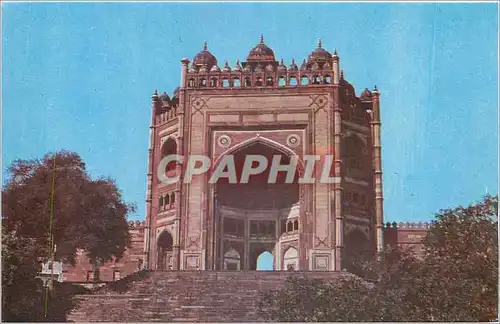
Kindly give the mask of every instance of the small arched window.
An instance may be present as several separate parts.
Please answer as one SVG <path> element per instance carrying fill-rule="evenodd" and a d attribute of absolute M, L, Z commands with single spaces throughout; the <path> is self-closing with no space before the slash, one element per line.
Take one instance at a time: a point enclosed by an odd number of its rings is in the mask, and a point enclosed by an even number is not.
<path fill-rule="evenodd" d="M 313 79 L 312 84 L 319 84 L 321 83 L 321 79 L 318 75 L 314 75 L 312 79 L 312 81 Z"/>
<path fill-rule="evenodd" d="M 331 84 L 331 76 L 329 75 L 325 75 L 324 78 L 324 83 L 327 84 Z"/>
<path fill-rule="evenodd" d="M 307 85 L 309 84 L 309 80 L 307 76 L 302 76 L 301 79 L 301 85 Z"/>
<path fill-rule="evenodd" d="M 205 78 L 201 78 L 199 82 L 199 86 L 202 87 L 206 87 L 207 85 L 206 79 Z"/>
<path fill-rule="evenodd" d="M 272 76 L 268 76 L 267 78 L 266 85 L 268 86 L 272 86 L 274 85 L 273 78 Z"/>
<path fill-rule="evenodd" d="M 293 230 L 293 224 L 290 220 L 288 223 L 287 221 L 287 232 L 292 232 Z"/>
<path fill-rule="evenodd" d="M 290 81 L 289 85 L 296 86 L 294 85 L 298 85 L 298 80 L 296 76 L 290 76 Z"/>
<path fill-rule="evenodd" d="M 161 153 L 162 151 L 162 158 L 164 158 L 170 155 L 173 155 L 177 154 L 177 144 L 175 140 L 174 139 L 170 137 L 163 143 Z M 171 161 L 166 167 L 166 172 L 168 172 L 176 168 L 177 163 L 175 161 Z"/>
<path fill-rule="evenodd" d="M 171 196 L 170 203 L 173 204 L 175 203 L 175 193 L 172 193 Z"/>
<path fill-rule="evenodd" d="M 168 193 L 166 196 L 165 194 L 165 204 L 167 207 L 170 203 L 170 197 Z"/>
<path fill-rule="evenodd" d="M 285 76 L 281 76 L 279 78 L 279 82 L 278 84 L 281 88 L 281 86 L 285 86 L 286 85 L 286 81 Z"/>
<path fill-rule="evenodd" d="M 244 79 L 244 83 L 245 87 L 250 87 L 251 85 L 251 83 L 250 78 L 247 77 Z"/>
<path fill-rule="evenodd" d="M 236 78 L 233 78 L 233 87 L 238 87 L 242 86 L 240 84 L 240 79 L 238 77 L 234 77 Z"/>
<path fill-rule="evenodd" d="M 229 80 L 226 78 L 225 77 L 222 81 L 222 85 L 224 88 L 228 88 L 230 85 Z"/>
<path fill-rule="evenodd" d="M 295 220 L 293 224 L 293 230 L 296 231 L 299 229 L 299 224 L 298 220 Z"/>
<path fill-rule="evenodd" d="M 213 87 L 217 87 L 217 80 L 216 78 L 212 78 L 211 81 L 211 82 L 210 86 Z"/>
<path fill-rule="evenodd" d="M 163 196 L 160 196 L 159 199 L 159 209 L 161 210 L 163 208 L 164 202 Z"/>
<path fill-rule="evenodd" d="M 189 78 L 188 85 L 190 87 L 195 87 L 195 80 L 196 79 L 192 78 L 190 80 Z"/>

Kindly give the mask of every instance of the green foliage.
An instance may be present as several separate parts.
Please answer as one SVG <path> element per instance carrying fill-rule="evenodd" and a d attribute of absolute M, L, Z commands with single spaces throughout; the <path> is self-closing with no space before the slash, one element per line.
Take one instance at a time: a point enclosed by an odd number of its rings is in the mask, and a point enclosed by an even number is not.
<path fill-rule="evenodd" d="M 55 282 L 52 292 L 48 293 L 41 280 L 36 278 L 39 267 L 37 260 L 40 251 L 31 239 L 18 239 L 7 233 L 2 234 L 2 321 L 7 322 L 60 322 L 65 321 L 67 314 L 76 306 L 71 296 L 76 292 L 71 284 Z M 47 301 L 47 313 L 45 307 Z"/>
<path fill-rule="evenodd" d="M 439 211 L 424 240 L 425 255 L 419 260 L 411 252 L 393 248 L 387 248 L 376 261 L 365 263 L 363 267 L 363 278 L 344 278 L 329 282 L 323 282 L 302 277 L 290 277 L 281 290 L 265 292 L 260 304 L 261 310 L 268 320 L 293 322 L 328 321 L 487 321 L 497 319 L 498 281 L 498 256 L 497 229 L 498 197 L 486 196 L 481 202 L 467 207 L 460 207 Z"/>
<path fill-rule="evenodd" d="M 49 317 L 44 316 L 45 289 L 40 280 L 35 278 L 40 268 L 39 261 L 50 259 L 51 232 L 53 237 L 53 242 L 57 247 L 55 260 L 74 264 L 77 250 L 83 250 L 95 266 L 114 258 L 118 259 L 122 256 L 130 241 L 126 216 L 135 210 L 135 206 L 124 203 L 114 181 L 110 179 L 91 179 L 86 170 L 84 162 L 76 153 L 63 151 L 55 154 L 48 154 L 42 159 L 14 161 L 8 168 L 9 178 L 2 191 L 2 201 L 3 205 L 2 222 L 3 241 L 2 248 L 2 295 L 3 311 L 2 318 L 6 321 L 61 321 L 73 306 L 70 296 L 74 293 L 70 288 L 57 283 L 49 297 Z M 51 201 L 52 193 L 54 198 L 53 209 L 53 217 L 51 221 Z"/>

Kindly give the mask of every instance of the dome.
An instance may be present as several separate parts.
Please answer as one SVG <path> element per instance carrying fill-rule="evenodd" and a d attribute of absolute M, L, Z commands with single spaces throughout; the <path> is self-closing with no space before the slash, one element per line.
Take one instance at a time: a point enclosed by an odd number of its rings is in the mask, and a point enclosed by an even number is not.
<path fill-rule="evenodd" d="M 305 59 L 304 59 L 300 67 L 300 70 L 305 70 L 303 71 L 307 70 L 307 64 Z"/>
<path fill-rule="evenodd" d="M 170 98 L 166 92 L 163 92 L 159 97 L 160 100 L 164 102 L 166 102 L 170 101 Z"/>
<path fill-rule="evenodd" d="M 282 72 L 286 72 L 287 69 L 285 65 L 284 64 L 283 59 L 281 59 L 280 65 L 278 67 L 278 71 Z"/>
<path fill-rule="evenodd" d="M 295 61 L 293 57 L 291 64 L 289 68 L 289 70 L 294 71 L 296 71 L 298 68 L 295 62 Z"/>
<path fill-rule="evenodd" d="M 225 65 L 222 70 L 222 72 L 231 72 L 231 69 L 228 63 L 228 61 L 225 61 Z"/>
<path fill-rule="evenodd" d="M 323 62 L 328 61 L 332 59 L 332 55 L 326 50 L 322 48 L 322 43 L 320 39 L 318 42 L 318 47 L 309 55 L 308 60 L 310 62 Z"/>
<path fill-rule="evenodd" d="M 247 61 L 251 62 L 252 61 L 275 61 L 275 58 L 273 50 L 266 45 L 264 43 L 263 37 L 261 34 L 260 43 L 253 48 L 250 52 L 247 58 Z"/>
<path fill-rule="evenodd" d="M 205 41 L 203 50 L 194 57 L 193 62 L 192 64 L 196 66 L 206 66 L 210 67 L 217 64 L 217 60 L 215 56 L 207 50 L 207 44 Z"/>
<path fill-rule="evenodd" d="M 173 97 L 177 97 L 179 96 L 180 88 L 181 87 L 176 87 L 173 93 Z"/>
<path fill-rule="evenodd" d="M 370 101 L 371 99 L 372 94 L 371 93 L 366 87 L 365 90 L 361 93 L 360 98 L 363 101 Z"/>
<path fill-rule="evenodd" d="M 240 61 L 238 60 L 237 60 L 236 65 L 233 69 L 233 71 L 237 72 L 241 72 L 242 68 L 241 67 Z"/>
<path fill-rule="evenodd" d="M 219 72 L 221 71 L 219 67 L 215 64 L 210 70 L 210 72 Z"/>

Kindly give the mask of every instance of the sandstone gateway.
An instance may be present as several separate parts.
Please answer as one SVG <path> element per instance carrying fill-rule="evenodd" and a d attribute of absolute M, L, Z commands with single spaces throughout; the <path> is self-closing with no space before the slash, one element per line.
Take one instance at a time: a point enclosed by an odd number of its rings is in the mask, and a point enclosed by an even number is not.
<path fill-rule="evenodd" d="M 226 62 L 219 67 L 217 59 L 205 46 L 190 62 L 187 58 L 181 61 L 181 83 L 171 99 L 167 94 L 153 96 L 147 196 L 147 211 L 144 260 L 149 269 L 198 270 L 255 270 L 258 256 L 265 251 L 273 253 L 275 271 L 284 269 L 337 271 L 348 267 L 344 256 L 355 253 L 373 253 L 383 248 L 383 209 L 380 132 L 380 96 L 378 90 L 364 90 L 360 97 L 356 96 L 353 86 L 345 80 L 337 53 L 331 54 L 321 44 L 298 66 L 293 59 L 289 66 L 277 61 L 274 52 L 261 39 L 243 63 L 238 61 L 232 67 Z M 234 155 L 237 164 L 250 154 L 271 155 L 282 154 L 282 165 L 291 158 L 307 155 L 334 156 L 331 172 L 335 180 L 332 184 L 266 183 L 267 173 L 253 178 L 246 184 L 231 184 L 221 179 L 215 184 L 208 184 L 209 174 L 195 176 L 189 184 L 179 183 L 165 186 L 156 176 L 161 159 L 168 154 L 209 156 L 215 162 L 228 153 Z M 182 174 L 181 165 L 169 164 L 167 172 Z"/>
<path fill-rule="evenodd" d="M 358 97 L 341 68 L 340 58 L 336 50 L 332 53 L 324 49 L 320 41 L 308 57 L 298 64 L 290 57 L 289 64 L 279 61 L 261 36 L 260 41 L 249 53 L 245 61 L 220 64 L 206 46 L 191 60 L 182 58 L 180 85 L 171 96 L 153 92 L 146 197 L 146 221 L 131 223 L 132 245 L 121 261 L 102 266 L 100 280 L 109 281 L 116 280 L 140 269 L 154 270 L 152 277 L 131 288 L 128 299 L 99 293 L 86 297 L 86 306 L 73 315 L 74 320 L 182 320 L 185 312 L 190 320 L 203 320 L 210 308 L 213 314 L 204 320 L 256 320 L 251 303 L 242 304 L 244 298 L 255 299 L 255 289 L 279 285 L 283 276 L 292 271 L 302 271 L 313 277 L 332 278 L 353 270 L 353 258 L 373 256 L 387 244 L 418 246 L 428 224 L 384 224 L 381 155 L 380 93 L 375 86 L 372 90 L 364 89 Z M 281 166 L 298 160 L 294 181 L 285 181 L 287 173 L 279 172 L 275 183 L 268 183 L 269 168 L 249 178 L 247 183 L 232 183 L 223 178 L 212 184 L 209 180 L 212 172 L 223 158 L 229 155 L 233 157 L 239 178 L 246 157 L 253 155 L 272 157 L 279 155 Z M 161 160 L 170 155 L 210 157 L 211 171 L 192 176 L 191 181 L 182 181 L 187 169 L 183 164 L 170 163 L 159 168 Z M 307 183 L 299 181 L 307 168 L 306 156 L 332 156 L 329 176 L 334 181 Z M 67 279 L 71 281 L 91 280 L 92 268 L 82 255 L 76 267 L 67 270 Z M 264 253 L 272 253 L 273 269 L 281 272 L 247 272 L 257 270 L 257 259 Z M 164 183 L 157 175 L 164 172 L 167 177 L 180 177 L 175 183 Z M 319 178 L 323 170 L 317 168 L 312 171 L 315 178 Z M 227 301 L 213 305 L 223 294 Z M 195 299 L 197 310 L 188 309 Z M 211 306 L 200 306 L 205 299 Z M 194 296 L 188 298 L 185 291 L 190 291 Z M 147 310 L 146 315 L 135 310 Z"/>

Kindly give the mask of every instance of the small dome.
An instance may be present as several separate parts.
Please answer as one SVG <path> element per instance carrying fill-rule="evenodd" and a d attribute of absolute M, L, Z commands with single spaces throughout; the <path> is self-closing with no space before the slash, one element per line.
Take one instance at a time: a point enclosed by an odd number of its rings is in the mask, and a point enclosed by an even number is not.
<path fill-rule="evenodd" d="M 292 60 L 291 64 L 289 68 L 289 70 L 294 71 L 296 71 L 298 68 L 295 62 L 294 58 L 292 58 Z"/>
<path fill-rule="evenodd" d="M 179 96 L 180 88 L 181 87 L 176 87 L 173 93 L 173 97 L 177 97 Z"/>
<path fill-rule="evenodd" d="M 233 71 L 238 72 L 239 72 L 243 69 L 242 68 L 239 60 L 237 60 L 236 65 L 233 69 Z"/>
<path fill-rule="evenodd" d="M 219 72 L 221 71 L 219 67 L 217 65 L 213 65 L 213 66 L 210 70 L 210 72 Z"/>
<path fill-rule="evenodd" d="M 273 50 L 266 45 L 264 43 L 263 37 L 261 34 L 260 43 L 253 48 L 250 52 L 247 58 L 247 61 L 275 61 L 275 58 Z"/>
<path fill-rule="evenodd" d="M 307 70 L 307 64 L 305 59 L 304 59 L 300 67 L 300 70 Z"/>
<path fill-rule="evenodd" d="M 323 62 L 328 61 L 332 59 L 332 55 L 329 52 L 322 48 L 322 43 L 320 39 L 318 42 L 318 47 L 310 54 L 308 58 L 308 62 Z"/>
<path fill-rule="evenodd" d="M 163 92 L 159 97 L 160 100 L 164 102 L 166 102 L 170 101 L 170 98 L 166 92 Z"/>
<path fill-rule="evenodd" d="M 217 64 L 217 60 L 213 54 L 208 51 L 207 47 L 207 43 L 205 41 L 203 50 L 194 57 L 193 61 L 193 65 L 198 66 L 208 66 L 209 69 L 212 66 Z"/>
<path fill-rule="evenodd" d="M 363 101 L 370 101 L 371 99 L 372 94 L 366 87 L 365 90 L 361 93 L 360 98 Z"/>
<path fill-rule="evenodd" d="M 282 72 L 286 72 L 287 69 L 285 65 L 284 64 L 283 59 L 281 59 L 280 65 L 278 67 L 278 71 Z"/>
<path fill-rule="evenodd" d="M 222 72 L 231 72 L 231 69 L 227 61 L 225 61 L 225 65 L 222 70 Z"/>

